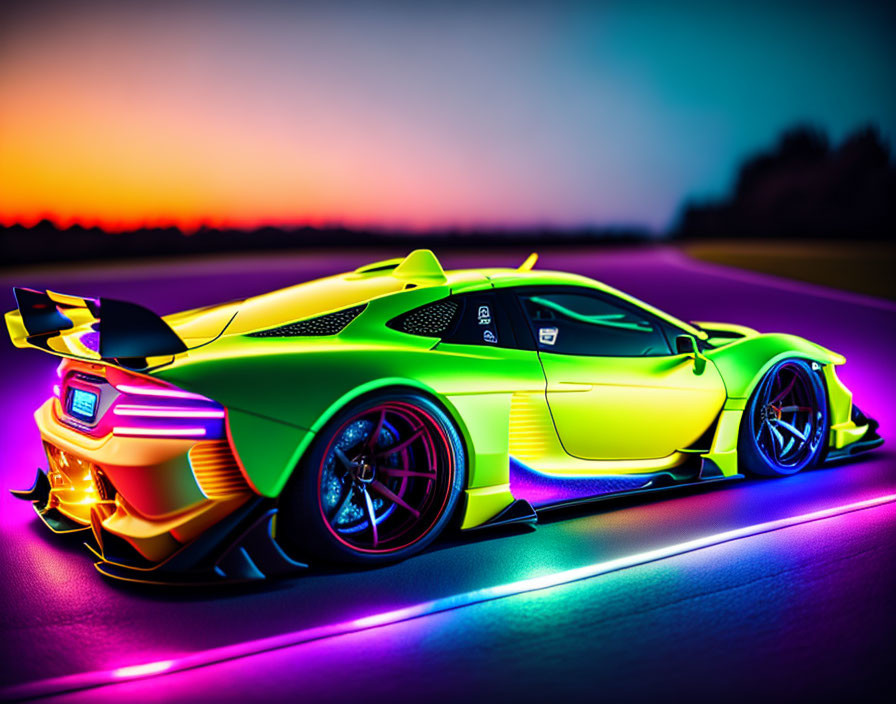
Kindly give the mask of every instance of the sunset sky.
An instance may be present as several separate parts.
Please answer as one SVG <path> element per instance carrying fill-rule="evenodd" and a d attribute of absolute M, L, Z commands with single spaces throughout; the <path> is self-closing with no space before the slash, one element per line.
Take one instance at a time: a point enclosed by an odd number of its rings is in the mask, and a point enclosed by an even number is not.
<path fill-rule="evenodd" d="M 41 218 L 119 229 L 148 224 L 256 226 L 263 224 L 338 224 L 400 228 L 641 225 L 661 231 L 673 221 L 684 197 L 717 194 L 729 186 L 740 158 L 774 141 L 783 127 L 807 121 L 829 130 L 835 139 L 864 124 L 875 123 L 892 143 L 896 130 L 896 14 L 871 3 L 738 3 L 735 11 L 725 3 L 609 2 L 592 5 L 556 3 L 400 3 L 298 4 L 283 2 L 36 2 L 0 9 L 0 224 L 31 224 Z"/>

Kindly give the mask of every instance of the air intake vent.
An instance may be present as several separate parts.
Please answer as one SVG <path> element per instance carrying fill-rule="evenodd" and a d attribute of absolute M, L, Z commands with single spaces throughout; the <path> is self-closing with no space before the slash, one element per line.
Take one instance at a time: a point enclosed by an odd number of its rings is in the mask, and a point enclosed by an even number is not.
<path fill-rule="evenodd" d="M 221 498 L 251 491 L 244 478 L 239 468 L 227 441 L 223 440 L 200 442 L 194 445 L 188 456 L 196 480 L 204 494 L 209 498 L 214 499 Z"/>
<path fill-rule="evenodd" d="M 446 334 L 451 328 L 455 320 L 459 307 L 457 301 L 446 299 L 422 307 L 404 314 L 390 323 L 390 327 L 411 334 L 437 337 Z"/>
<path fill-rule="evenodd" d="M 249 337 L 285 337 L 308 336 L 321 336 L 334 335 L 340 332 L 363 311 L 365 305 L 361 305 L 339 311 L 273 328 L 248 334 Z"/>

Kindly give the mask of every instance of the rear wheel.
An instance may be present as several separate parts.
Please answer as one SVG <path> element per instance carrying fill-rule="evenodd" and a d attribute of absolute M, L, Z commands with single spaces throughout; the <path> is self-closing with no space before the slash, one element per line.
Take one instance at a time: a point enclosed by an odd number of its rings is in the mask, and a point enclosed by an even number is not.
<path fill-rule="evenodd" d="M 298 552 L 327 560 L 365 564 L 400 560 L 424 549 L 446 527 L 463 487 L 465 461 L 460 438 L 447 414 L 429 399 L 416 393 L 397 393 L 374 397 L 341 412 L 325 427 L 281 496 L 282 539 L 295 546 Z"/>
<path fill-rule="evenodd" d="M 766 476 L 786 476 L 818 464 L 825 450 L 829 423 L 825 384 L 816 366 L 799 359 L 789 359 L 776 364 L 765 374 L 748 402 L 741 425 L 739 451 L 741 463 L 750 473 Z"/>

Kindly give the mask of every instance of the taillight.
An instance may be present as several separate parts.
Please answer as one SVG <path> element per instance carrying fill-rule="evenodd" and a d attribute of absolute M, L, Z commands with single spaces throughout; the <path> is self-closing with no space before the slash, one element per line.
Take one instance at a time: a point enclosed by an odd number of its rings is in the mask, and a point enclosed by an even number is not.
<path fill-rule="evenodd" d="M 218 439 L 225 436 L 224 424 L 225 414 L 223 407 L 206 397 L 155 382 L 146 382 L 135 377 L 126 382 L 113 386 L 119 394 L 110 409 L 114 419 L 113 434 L 122 436 Z"/>
<path fill-rule="evenodd" d="M 204 396 L 183 390 L 165 382 L 136 375 L 113 367 L 71 364 L 64 369 L 59 397 L 64 421 L 89 435 L 104 436 L 110 433 L 120 436 L 166 438 L 190 438 L 212 440 L 225 438 L 225 409 L 219 404 Z"/>

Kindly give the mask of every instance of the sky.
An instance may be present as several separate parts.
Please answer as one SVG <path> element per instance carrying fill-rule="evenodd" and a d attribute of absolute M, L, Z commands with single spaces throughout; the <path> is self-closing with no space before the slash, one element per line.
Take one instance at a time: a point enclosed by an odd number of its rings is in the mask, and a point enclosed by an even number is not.
<path fill-rule="evenodd" d="M 827 130 L 836 141 L 860 126 L 875 124 L 892 144 L 896 128 L 896 12 L 874 3 L 768 2 L 439 3 L 435 2 L 332 3 L 88 0 L 76 3 L 35 0 L 0 8 L 0 224 L 31 224 L 46 216 L 62 226 L 78 223 L 118 230 L 145 225 L 211 226 L 332 225 L 405 229 L 639 226 L 661 231 L 673 224 L 685 199 L 723 194 L 743 157 L 772 145 L 783 128 L 805 122 Z"/>

